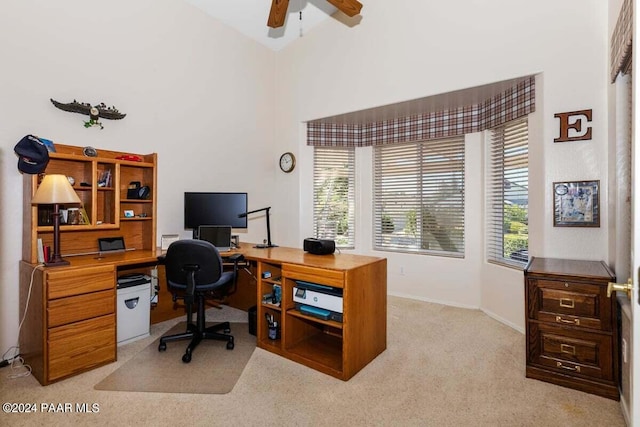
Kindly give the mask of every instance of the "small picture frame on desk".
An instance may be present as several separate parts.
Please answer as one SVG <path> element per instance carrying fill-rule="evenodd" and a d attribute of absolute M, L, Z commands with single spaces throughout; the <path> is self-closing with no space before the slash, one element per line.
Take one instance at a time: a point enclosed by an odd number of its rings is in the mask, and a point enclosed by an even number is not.
<path fill-rule="evenodd" d="M 127 218 L 133 218 L 135 215 L 133 210 L 124 210 L 124 217 Z"/>
<path fill-rule="evenodd" d="M 166 235 L 162 235 L 161 238 L 161 249 L 162 251 L 166 251 L 170 245 L 172 243 L 180 239 L 178 234 L 168 234 Z"/>

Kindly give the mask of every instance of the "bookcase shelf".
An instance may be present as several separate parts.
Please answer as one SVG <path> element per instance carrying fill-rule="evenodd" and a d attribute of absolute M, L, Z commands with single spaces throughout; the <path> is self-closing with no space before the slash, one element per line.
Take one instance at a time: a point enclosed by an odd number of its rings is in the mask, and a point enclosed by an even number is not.
<path fill-rule="evenodd" d="M 317 323 L 321 325 L 325 325 L 340 330 L 344 327 L 342 323 L 330 320 L 325 320 L 316 318 L 306 315 L 295 309 L 287 310 L 287 315 L 289 315 Z"/>
<path fill-rule="evenodd" d="M 62 256 L 98 251 L 98 238 L 113 237 L 114 231 L 120 233 L 125 240 L 126 248 L 154 250 L 156 246 L 156 174 L 157 154 L 138 155 L 144 161 L 136 162 L 116 159 L 128 153 L 105 150 L 98 150 L 98 157 L 88 157 L 83 154 L 83 147 L 55 144 L 56 152 L 49 153 L 49 162 L 45 170 L 39 175 L 23 175 L 24 188 L 23 211 L 25 215 L 23 229 L 23 261 L 34 263 L 38 261 L 37 253 L 38 239 L 42 239 L 43 245 L 53 245 L 52 205 L 31 205 L 31 199 L 45 174 L 62 174 L 73 179 L 73 187 L 83 205 L 61 206 L 61 209 L 78 207 L 86 212 L 88 224 L 68 224 L 62 223 L 60 228 L 61 236 L 60 243 Z M 149 186 L 151 190 L 148 199 L 142 200 L 127 199 L 127 187 L 132 180 L 142 185 Z M 143 217 L 124 218 L 124 210 L 132 210 L 136 216 L 144 213 Z M 149 224 L 141 227 L 125 225 L 133 222 Z"/>

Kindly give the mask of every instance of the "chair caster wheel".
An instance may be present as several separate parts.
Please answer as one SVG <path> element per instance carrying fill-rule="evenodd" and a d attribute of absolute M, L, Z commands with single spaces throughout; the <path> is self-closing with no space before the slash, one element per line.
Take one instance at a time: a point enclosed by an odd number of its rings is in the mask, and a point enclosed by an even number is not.
<path fill-rule="evenodd" d="M 223 332 L 226 334 L 229 334 L 231 331 L 231 329 L 229 328 L 225 328 Z"/>
<path fill-rule="evenodd" d="M 166 343 L 160 343 L 158 347 L 158 351 L 160 352 L 162 351 L 166 351 L 167 346 Z"/>
<path fill-rule="evenodd" d="M 191 354 L 187 353 L 185 353 L 182 358 L 182 361 L 185 363 L 189 363 L 191 360 Z"/>
<path fill-rule="evenodd" d="M 234 348 L 234 342 L 232 341 L 228 341 L 226 346 L 227 350 L 233 350 Z"/>

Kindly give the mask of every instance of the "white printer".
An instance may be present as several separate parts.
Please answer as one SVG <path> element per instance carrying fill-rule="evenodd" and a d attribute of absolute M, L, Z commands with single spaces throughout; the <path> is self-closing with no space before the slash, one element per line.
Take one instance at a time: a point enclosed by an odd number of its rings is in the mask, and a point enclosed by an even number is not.
<path fill-rule="evenodd" d="M 343 308 L 343 289 L 302 281 L 296 280 L 296 285 L 293 290 L 294 292 L 293 299 L 296 304 L 296 308 L 301 312 L 312 316 L 327 320 L 333 320 L 338 322 L 342 322 Z"/>

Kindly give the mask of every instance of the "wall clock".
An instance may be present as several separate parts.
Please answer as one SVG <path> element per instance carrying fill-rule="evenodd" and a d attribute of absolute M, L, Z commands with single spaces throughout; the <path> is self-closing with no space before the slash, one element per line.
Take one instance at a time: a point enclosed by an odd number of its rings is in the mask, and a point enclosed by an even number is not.
<path fill-rule="evenodd" d="M 280 156 L 279 165 L 282 171 L 286 173 L 289 173 L 293 171 L 295 167 L 295 163 L 296 163 L 294 154 L 290 152 L 286 152 Z"/>

